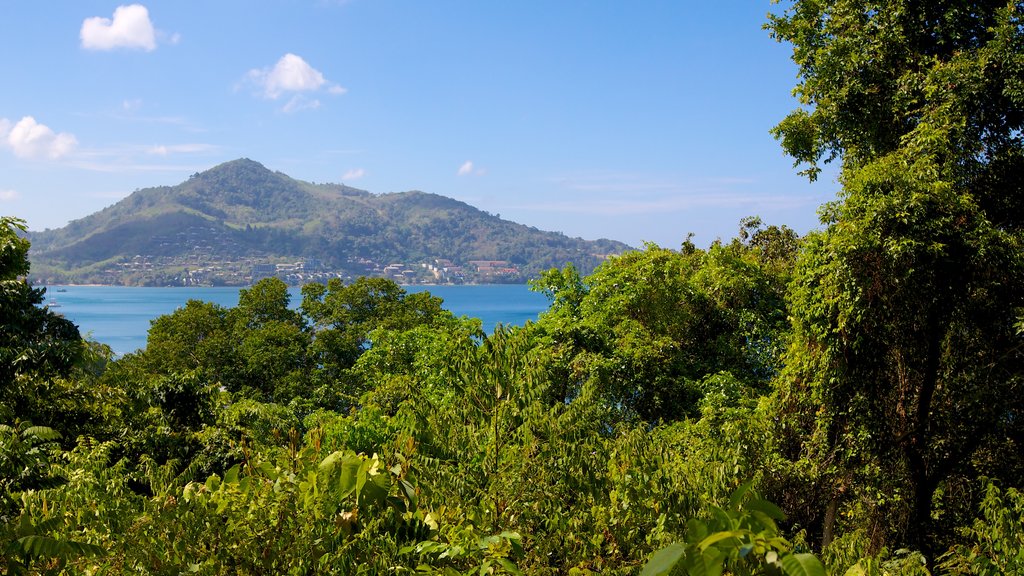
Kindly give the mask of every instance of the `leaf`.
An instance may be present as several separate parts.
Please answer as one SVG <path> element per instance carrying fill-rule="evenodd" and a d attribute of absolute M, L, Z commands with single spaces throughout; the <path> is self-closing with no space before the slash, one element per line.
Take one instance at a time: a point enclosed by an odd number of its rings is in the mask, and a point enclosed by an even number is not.
<path fill-rule="evenodd" d="M 813 554 L 805 553 L 799 554 L 789 554 L 781 557 L 780 562 L 783 572 L 790 576 L 826 576 L 824 565 Z"/>
<path fill-rule="evenodd" d="M 684 557 L 686 553 L 686 547 L 679 543 L 673 543 L 653 553 L 641 572 L 641 576 L 662 576 L 670 574 L 673 569 Z"/>
<path fill-rule="evenodd" d="M 364 504 L 368 503 L 379 504 L 383 502 L 387 499 L 389 491 L 389 481 L 388 476 L 381 474 L 372 477 L 363 485 L 359 503 Z"/>
<path fill-rule="evenodd" d="M 863 576 L 867 573 L 859 560 L 858 563 L 850 567 L 844 574 L 844 576 Z"/>
<path fill-rule="evenodd" d="M 22 436 L 23 440 L 53 441 L 59 440 L 61 437 L 60 433 L 51 428 L 43 426 L 31 426 L 22 431 Z"/>
<path fill-rule="evenodd" d="M 704 552 L 708 548 L 717 543 L 727 539 L 736 538 L 738 539 L 751 534 L 751 532 L 747 530 L 734 530 L 730 531 L 724 531 L 713 533 L 702 540 L 696 547 L 702 552 Z"/>
<path fill-rule="evenodd" d="M 709 531 L 707 525 L 703 522 L 695 518 L 691 518 L 687 520 L 687 540 L 691 542 L 698 542 L 704 539 L 708 535 Z"/>
<path fill-rule="evenodd" d="M 275 467 L 269 462 L 263 460 L 257 467 L 261 472 L 266 477 L 271 480 L 276 480 L 279 476 L 279 475 Z"/>
<path fill-rule="evenodd" d="M 736 528 L 739 524 L 735 516 L 724 510 L 716 506 L 711 506 L 712 519 L 708 522 L 708 528 L 715 532 L 731 530 Z"/>
<path fill-rule="evenodd" d="M 414 509 L 417 505 L 418 499 L 416 494 L 416 490 L 414 486 L 406 480 L 402 479 L 399 483 L 402 490 Z"/>
<path fill-rule="evenodd" d="M 21 537 L 18 542 L 25 556 L 36 558 L 50 558 L 66 560 L 78 557 L 99 556 L 105 554 L 105 549 L 93 544 L 56 539 L 51 537 L 35 535 Z"/>
<path fill-rule="evenodd" d="M 785 514 L 780 507 L 769 501 L 761 499 L 753 499 L 745 505 L 747 509 L 761 512 L 776 521 L 780 521 L 785 519 Z"/>
<path fill-rule="evenodd" d="M 363 463 L 362 459 L 353 454 L 345 454 L 341 452 L 334 452 L 322 461 L 319 468 L 327 474 L 328 482 L 331 487 L 334 497 L 339 501 L 349 495 L 359 487 L 360 467 Z"/>
<path fill-rule="evenodd" d="M 724 570 L 726 557 L 726 553 L 714 548 L 703 551 L 705 552 L 693 558 L 687 565 L 687 573 L 691 576 L 721 576 Z"/>
<path fill-rule="evenodd" d="M 223 480 L 223 483 L 228 484 L 237 484 L 239 475 L 239 466 L 235 465 L 225 472 Z"/>
<path fill-rule="evenodd" d="M 18 541 L 22 551 L 27 556 L 33 558 L 45 557 L 48 558 L 55 558 L 59 556 L 61 548 L 56 540 L 50 537 L 34 535 L 21 537 Z"/>
<path fill-rule="evenodd" d="M 750 491 L 754 481 L 751 479 L 741 485 L 734 491 L 730 497 L 730 508 L 734 510 L 738 509 L 743 500 Z"/>
<path fill-rule="evenodd" d="M 516 565 L 509 560 L 505 558 L 497 558 L 496 561 L 508 572 L 515 575 L 520 576 L 523 574 Z"/>

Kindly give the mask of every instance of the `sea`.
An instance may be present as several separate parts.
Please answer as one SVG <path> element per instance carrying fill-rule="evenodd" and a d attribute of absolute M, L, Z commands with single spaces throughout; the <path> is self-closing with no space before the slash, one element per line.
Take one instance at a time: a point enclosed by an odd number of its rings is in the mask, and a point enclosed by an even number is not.
<path fill-rule="evenodd" d="M 145 347 L 148 329 L 152 320 L 172 312 L 194 299 L 232 307 L 237 305 L 240 287 L 142 287 L 55 285 L 46 287 L 46 305 L 77 324 L 83 336 L 108 345 L 118 357 Z M 471 285 L 404 286 L 407 293 L 426 291 L 443 299 L 445 308 L 457 316 L 480 318 L 485 332 L 491 333 L 498 324 L 519 326 L 536 319 L 550 304 L 544 295 L 531 291 L 528 286 L 519 284 Z M 297 306 L 301 301 L 300 288 L 293 286 L 290 290 L 292 306 Z"/>

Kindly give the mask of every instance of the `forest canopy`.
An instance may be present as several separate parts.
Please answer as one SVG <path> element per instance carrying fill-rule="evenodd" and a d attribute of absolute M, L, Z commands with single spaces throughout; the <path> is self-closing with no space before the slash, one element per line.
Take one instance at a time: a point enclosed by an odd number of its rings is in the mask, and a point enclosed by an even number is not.
<path fill-rule="evenodd" d="M 825 161 L 839 162 L 839 198 L 822 208 L 822 228 L 805 236 L 749 217 L 734 238 L 701 249 L 686 239 L 677 250 L 652 245 L 608 259 L 584 277 L 571 265 L 546 271 L 532 283 L 551 303 L 535 322 L 484 333 L 478 320 L 454 317 L 439 299 L 380 278 L 306 285 L 297 304 L 280 281 L 267 279 L 243 290 L 235 308 L 196 301 L 153 321 L 144 350 L 115 359 L 102 344 L 83 340 L 74 325 L 40 306 L 43 294 L 24 280 L 29 266 L 22 222 L 4 217 L 0 226 L 0 559 L 13 574 L 315 574 L 1024 574 L 1024 419 L 1024 205 L 1024 27 L 1021 2 L 803 1 L 769 17 L 769 34 L 792 45 L 801 107 L 775 127 L 783 149 L 814 179 Z"/>

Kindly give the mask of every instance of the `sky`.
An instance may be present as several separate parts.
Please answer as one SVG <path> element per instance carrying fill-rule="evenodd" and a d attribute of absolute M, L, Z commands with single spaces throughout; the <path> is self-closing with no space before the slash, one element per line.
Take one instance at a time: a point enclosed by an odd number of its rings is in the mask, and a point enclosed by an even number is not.
<path fill-rule="evenodd" d="M 768 131 L 798 104 L 791 94 L 797 80 L 789 46 L 777 43 L 761 28 L 769 11 L 780 9 L 767 1 L 725 0 L 720 2 L 575 0 L 511 2 L 392 0 L 147 1 L 137 4 L 83 0 L 60 2 L 5 0 L 0 37 L 0 214 L 24 218 L 32 230 L 56 228 L 108 206 L 141 188 L 176 184 L 219 163 L 245 157 L 304 181 L 342 183 L 376 193 L 420 190 L 452 197 L 509 220 L 586 239 L 611 238 L 639 247 L 645 241 L 676 249 L 691 231 L 698 245 L 735 236 L 740 218 L 758 214 L 767 223 L 788 225 L 803 233 L 818 226 L 817 207 L 836 196 L 835 172 L 827 172 L 813 185 L 801 177 Z"/>

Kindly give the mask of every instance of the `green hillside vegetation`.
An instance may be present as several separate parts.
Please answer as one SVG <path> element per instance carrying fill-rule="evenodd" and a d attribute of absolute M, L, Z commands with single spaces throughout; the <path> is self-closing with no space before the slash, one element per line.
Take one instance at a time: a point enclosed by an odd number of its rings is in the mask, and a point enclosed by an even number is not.
<path fill-rule="evenodd" d="M 852 0 L 796 2 L 769 23 L 775 37 L 794 43 L 804 104 L 776 128 L 783 145 L 814 176 L 821 161 L 840 160 L 842 194 L 822 210 L 822 230 L 800 237 L 788 228 L 745 218 L 736 237 L 701 249 L 687 240 L 677 251 L 652 245 L 607 259 L 586 275 L 571 265 L 546 270 L 531 285 L 551 300 L 537 321 L 484 334 L 479 320 L 455 317 L 427 292 L 408 293 L 385 277 L 306 284 L 296 308 L 283 281 L 268 278 L 242 290 L 235 308 L 195 301 L 152 323 L 144 350 L 115 359 L 101 343 L 83 341 L 74 325 L 40 305 L 44 295 L 26 281 L 29 247 L 20 220 L 0 218 L 0 558 L 10 574 L 318 574 L 806 576 L 1024 574 L 1024 144 L 1024 5 L 911 2 L 888 8 Z"/>
<path fill-rule="evenodd" d="M 177 186 L 140 189 L 120 202 L 59 229 L 31 234 L 35 278 L 48 282 L 169 283 L 181 269 L 232 265 L 250 267 L 253 262 L 284 263 L 314 258 L 326 269 L 353 275 L 367 272 L 362 261 L 416 265 L 444 258 L 460 265 L 477 260 L 507 261 L 519 271 L 511 280 L 521 282 L 547 268 L 569 264 L 591 271 L 606 255 L 623 252 L 628 246 L 611 240 L 587 241 L 506 221 L 449 198 L 421 192 L 376 195 L 342 185 L 301 182 L 247 159 L 239 159 L 196 174 Z M 117 265 L 132 262 L 138 255 L 153 264 L 145 272 Z"/>

